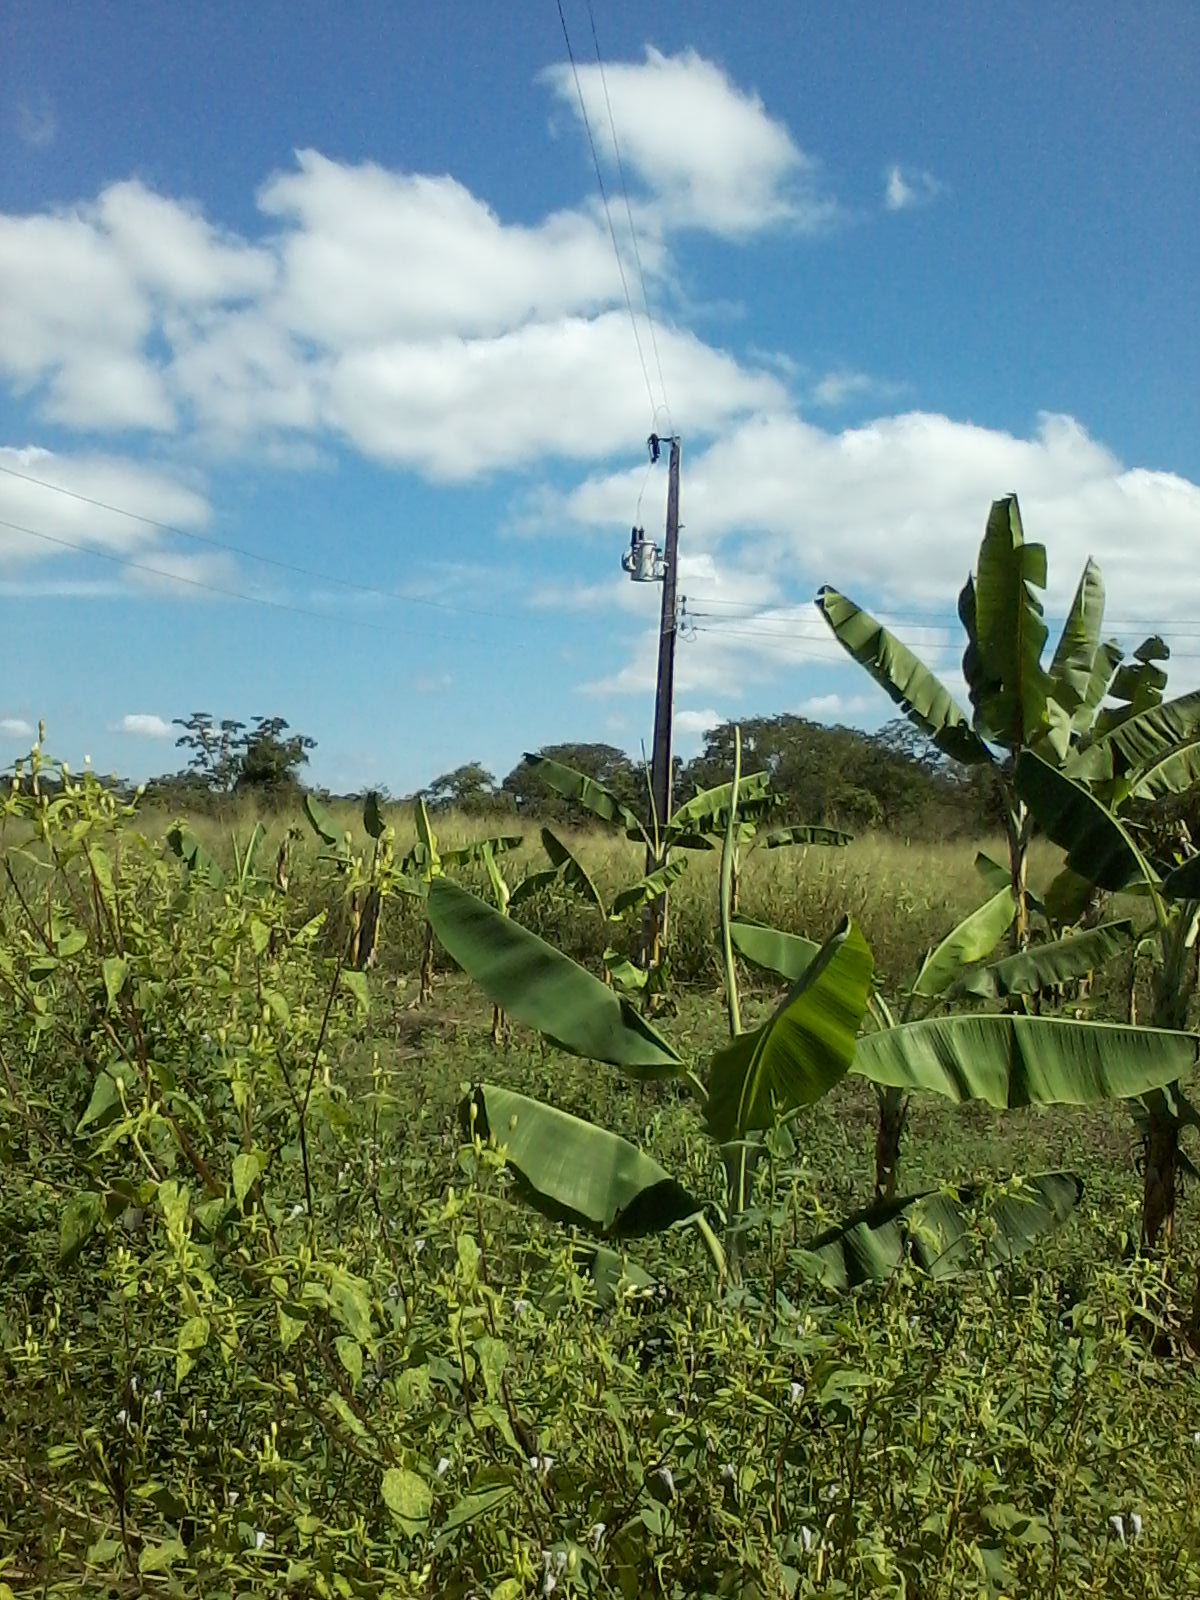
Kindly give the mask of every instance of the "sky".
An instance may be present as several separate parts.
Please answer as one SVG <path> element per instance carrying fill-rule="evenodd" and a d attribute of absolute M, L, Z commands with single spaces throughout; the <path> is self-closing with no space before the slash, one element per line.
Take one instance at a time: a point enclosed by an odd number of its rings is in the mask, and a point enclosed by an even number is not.
<path fill-rule="evenodd" d="M 873 610 L 956 687 L 962 643 L 953 608 L 995 497 L 1018 493 L 1027 537 L 1048 547 L 1047 616 L 1060 619 L 1089 554 L 1107 579 L 1109 631 L 1130 649 L 1155 628 L 1173 645 L 1172 689 L 1200 685 L 1200 114 L 1194 92 L 1200 13 L 1194 2 L 810 7 L 562 1 L 578 83 L 555 0 L 175 6 L 0 2 L 0 766 L 26 750 L 41 718 L 53 755 L 138 779 L 180 767 L 173 717 L 279 715 L 315 741 L 310 777 L 339 792 L 381 783 L 400 795 L 469 760 L 504 776 L 525 750 L 564 740 L 601 740 L 637 753 L 651 741 L 660 590 L 621 573 L 631 525 L 662 539 L 667 463 L 649 464 L 649 433 L 683 441 L 675 748 L 688 757 L 714 722 L 784 712 L 873 728 L 894 710 L 832 639 L 811 601 L 826 582 Z"/>

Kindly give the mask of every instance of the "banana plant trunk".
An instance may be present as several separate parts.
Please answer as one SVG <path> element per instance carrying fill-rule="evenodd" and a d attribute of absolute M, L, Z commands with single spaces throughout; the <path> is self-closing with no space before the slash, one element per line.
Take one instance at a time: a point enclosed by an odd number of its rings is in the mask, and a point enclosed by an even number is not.
<path fill-rule="evenodd" d="M 1028 850 L 1033 819 L 1025 805 L 1009 792 L 1006 820 L 1006 835 L 1008 844 L 1011 886 L 1016 909 L 1010 931 L 1010 946 L 1013 954 L 1023 952 L 1029 945 L 1028 891 Z"/>
<path fill-rule="evenodd" d="M 419 1000 L 422 1005 L 429 1003 L 432 999 L 433 987 L 434 937 L 432 925 L 426 924 L 425 939 L 420 969 L 420 981 Z"/>
<path fill-rule="evenodd" d="M 1155 1252 L 1161 1247 L 1169 1249 L 1173 1238 L 1179 1161 L 1179 1121 L 1168 1111 L 1151 1110 L 1145 1136 L 1142 1229 L 1142 1250 L 1148 1253 Z"/>
<path fill-rule="evenodd" d="M 901 1089 L 889 1086 L 877 1091 L 879 1113 L 875 1157 L 876 1168 L 875 1183 L 875 1198 L 877 1202 L 894 1199 L 897 1183 L 901 1143 L 908 1107 L 908 1098 Z"/>

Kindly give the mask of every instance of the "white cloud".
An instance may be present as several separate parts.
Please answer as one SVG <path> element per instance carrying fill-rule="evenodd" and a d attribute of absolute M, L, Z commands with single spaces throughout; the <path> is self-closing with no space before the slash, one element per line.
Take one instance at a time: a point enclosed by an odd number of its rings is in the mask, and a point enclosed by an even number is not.
<path fill-rule="evenodd" d="M 944 192 L 945 185 L 928 170 L 904 167 L 893 163 L 885 172 L 885 206 L 890 211 L 898 211 L 928 204 Z"/>
<path fill-rule="evenodd" d="M 675 711 L 673 719 L 673 727 L 682 736 L 687 737 L 702 734 L 711 728 L 718 726 L 726 720 L 722 713 L 712 708 L 702 709 L 685 709 Z"/>
<path fill-rule="evenodd" d="M 447 673 L 419 675 L 414 681 L 413 686 L 416 692 L 421 695 L 430 695 L 443 693 L 453 685 L 453 676 Z"/>
<path fill-rule="evenodd" d="M 654 198 L 647 217 L 659 217 L 667 227 L 699 227 L 735 239 L 772 226 L 789 225 L 808 232 L 824 229 L 837 217 L 837 206 L 821 189 L 818 164 L 797 147 L 785 125 L 768 115 L 759 96 L 741 91 L 717 65 L 689 49 L 671 57 L 648 46 L 644 63 L 612 63 L 604 71 L 622 159 Z M 579 64 L 580 87 L 598 149 L 605 158 L 612 159 L 612 139 L 599 67 Z M 578 119 L 578 98 L 570 65 L 562 64 L 548 69 L 543 77 Z"/>
<path fill-rule="evenodd" d="M 154 713 L 137 712 L 125 714 L 112 731 L 143 737 L 158 739 L 170 738 L 173 734 L 172 724 Z"/>
<path fill-rule="evenodd" d="M 822 408 L 837 409 L 852 401 L 873 397 L 879 399 L 893 398 L 902 391 L 903 386 L 856 370 L 840 368 L 827 372 L 812 386 L 808 396 L 810 404 Z"/>
<path fill-rule="evenodd" d="M 17 717 L 7 716 L 0 719 L 0 734 L 6 737 L 19 738 L 33 737 L 34 728 L 27 720 Z"/>
<path fill-rule="evenodd" d="M 36 447 L 0 446 L 0 473 L 0 520 L 67 543 L 123 554 L 149 550 L 161 537 L 160 531 L 137 517 L 197 532 L 209 522 L 210 508 L 203 494 L 160 469 L 115 456 L 59 453 Z M 71 553 L 61 546 L 0 525 L 0 568 L 8 562 L 46 559 Z M 66 494 L 27 480 L 33 477 L 71 492 Z M 119 507 L 132 517 L 104 507 Z"/>

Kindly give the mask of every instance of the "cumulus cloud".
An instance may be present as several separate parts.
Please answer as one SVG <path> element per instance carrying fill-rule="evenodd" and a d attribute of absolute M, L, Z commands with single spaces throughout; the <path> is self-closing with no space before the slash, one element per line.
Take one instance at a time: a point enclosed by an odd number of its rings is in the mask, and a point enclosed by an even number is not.
<path fill-rule="evenodd" d="M 726 720 L 722 713 L 713 708 L 699 709 L 684 708 L 676 711 L 673 720 L 673 728 L 684 737 L 700 735 L 712 728 L 720 725 Z"/>
<path fill-rule="evenodd" d="M 810 233 L 827 228 L 837 217 L 837 206 L 821 185 L 819 164 L 797 147 L 785 125 L 768 114 L 759 96 L 739 90 L 719 66 L 690 49 L 673 56 L 648 48 L 642 63 L 612 63 L 604 72 L 622 159 L 651 197 L 650 216 L 658 215 L 666 227 L 697 227 L 735 240 L 773 226 L 788 225 Z M 614 153 L 600 68 L 579 64 L 580 88 L 599 151 L 611 160 Z M 543 76 L 560 100 L 578 117 L 578 96 L 569 64 L 551 66 Z"/>
<path fill-rule="evenodd" d="M 154 713 L 135 712 L 125 714 L 112 730 L 139 737 L 158 739 L 172 738 L 173 728 L 171 723 Z"/>
<path fill-rule="evenodd" d="M 871 399 L 892 399 L 902 391 L 903 386 L 858 370 L 839 368 L 825 373 L 811 388 L 808 394 L 809 404 L 822 409 L 838 409 L 853 401 Z"/>
<path fill-rule="evenodd" d="M 0 717 L 0 736 L 12 738 L 21 738 L 32 737 L 34 733 L 34 728 L 26 719 L 12 716 Z"/>
<path fill-rule="evenodd" d="M 927 170 L 893 164 L 885 171 L 885 206 L 888 211 L 899 211 L 928 204 L 944 192 L 944 184 Z"/>
<path fill-rule="evenodd" d="M 11 562 L 60 557 L 71 552 L 53 540 L 120 554 L 133 554 L 153 547 L 162 535 L 154 523 L 199 531 L 207 525 L 211 510 L 205 495 L 163 470 L 122 457 L 49 451 L 38 447 L 0 446 L 0 470 L 0 492 L 0 568 Z"/>

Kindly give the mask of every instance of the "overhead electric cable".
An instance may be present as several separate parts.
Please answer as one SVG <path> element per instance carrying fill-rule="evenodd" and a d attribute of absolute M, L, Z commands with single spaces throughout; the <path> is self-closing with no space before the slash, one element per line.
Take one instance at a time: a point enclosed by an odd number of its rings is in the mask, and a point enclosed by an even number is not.
<path fill-rule="evenodd" d="M 639 361 L 646 386 L 651 409 L 651 426 L 657 412 L 657 408 L 622 259 L 590 121 L 587 111 L 576 61 L 571 43 L 562 0 L 556 0 L 557 8 L 571 68 L 583 123 L 592 157 L 595 173 L 627 307 L 629 312 Z"/>
<path fill-rule="evenodd" d="M 190 577 L 142 562 L 119 553 L 75 542 L 0 517 L 0 527 L 85 556 L 95 558 L 221 597 L 304 616 L 346 627 L 347 619 L 337 615 L 254 594 Z M 352 622 L 352 626 L 382 633 L 391 638 L 396 639 L 396 629 L 357 616 Z M 461 642 L 461 634 L 436 630 L 431 636 Z M 526 645 L 516 640 L 508 640 L 513 648 L 526 649 Z"/>
<path fill-rule="evenodd" d="M 382 589 L 274 557 L 204 534 L 150 517 L 0 464 L 0 473 L 57 493 L 97 509 L 132 520 L 159 531 L 183 538 L 287 572 L 344 588 L 353 592 L 406 605 L 416 605 L 451 613 L 494 618 L 511 623 L 511 614 L 492 610 L 462 606 L 425 597 L 408 595 L 398 591 Z M 90 551 L 91 546 L 78 547 Z"/>
<path fill-rule="evenodd" d="M 606 106 L 616 165 L 621 185 L 631 240 L 641 287 L 644 312 L 648 326 L 655 363 L 669 428 L 673 434 L 674 428 L 652 313 L 650 307 L 645 276 L 620 148 L 594 16 L 591 0 L 587 0 L 587 8 L 598 68 Z"/>

